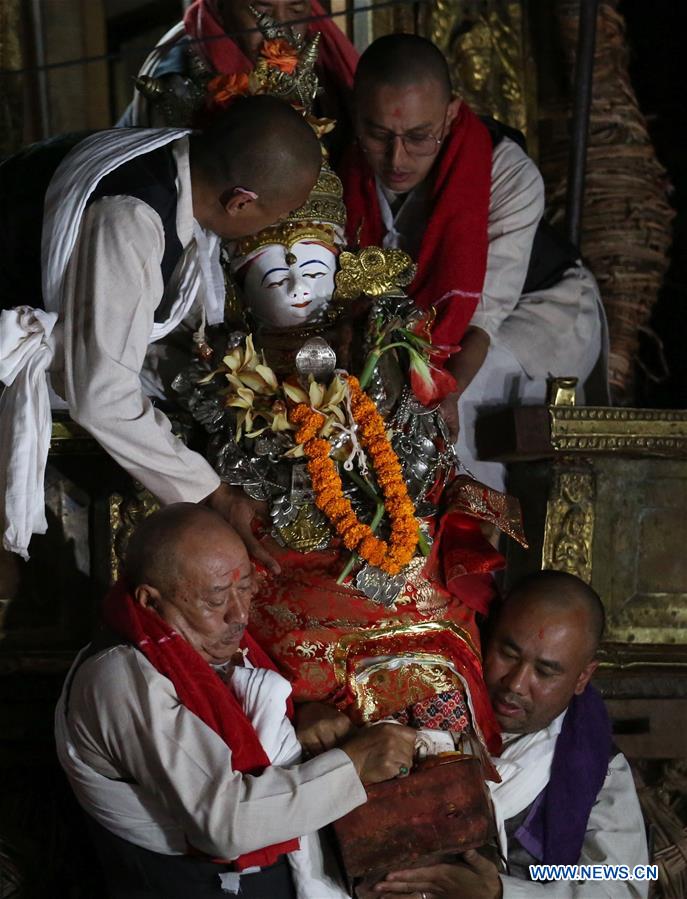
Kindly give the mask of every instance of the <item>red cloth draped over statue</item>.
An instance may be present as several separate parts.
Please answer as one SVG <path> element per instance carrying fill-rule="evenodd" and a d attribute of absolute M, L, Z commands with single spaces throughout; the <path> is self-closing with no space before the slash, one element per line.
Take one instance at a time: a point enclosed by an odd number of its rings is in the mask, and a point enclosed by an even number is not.
<path fill-rule="evenodd" d="M 350 114 L 350 93 L 358 57 L 357 51 L 316 0 L 311 1 L 311 16 L 320 18 L 309 24 L 307 31 L 308 38 L 317 33 L 321 33 L 317 70 L 325 100 L 324 107 L 321 113 L 336 118 Z M 184 24 L 187 34 L 193 39 L 198 41 L 197 48 L 199 53 L 218 74 L 248 73 L 252 70 L 253 64 L 234 40 L 226 36 L 217 5 L 217 0 L 195 0 L 185 13 Z"/>
<path fill-rule="evenodd" d="M 258 775 L 271 764 L 251 723 L 231 690 L 194 648 L 158 615 L 135 602 L 123 581 L 119 581 L 107 595 L 103 608 L 103 621 L 113 632 L 133 644 L 163 676 L 171 680 L 181 703 L 221 737 L 230 749 L 233 769 L 247 774 Z M 274 863 L 280 855 L 299 848 L 298 838 L 245 854 L 233 861 L 238 870 L 256 866 L 264 867 Z M 274 663 L 246 632 L 241 642 L 241 648 L 247 650 L 252 664 L 275 671 Z M 289 700 L 289 713 L 293 714 L 293 706 Z"/>
<path fill-rule="evenodd" d="M 499 731 L 482 677 L 476 611 L 484 612 L 495 592 L 490 572 L 503 566 L 503 558 L 483 536 L 478 518 L 456 512 L 445 515 L 430 558 L 412 561 L 404 589 L 391 608 L 370 600 L 351 584 L 336 584 L 348 553 L 335 548 L 302 554 L 271 543 L 269 547 L 281 564 L 280 576 L 265 575 L 251 609 L 250 632 L 274 660 L 292 684 L 294 700 L 332 701 L 358 723 L 375 721 L 424 703 L 432 697 L 460 692 L 467 696 L 476 731 L 492 752 L 500 747 Z"/>
<path fill-rule="evenodd" d="M 407 292 L 421 309 L 434 308 L 437 313 L 431 340 L 437 346 L 459 344 L 474 312 L 483 288 L 486 269 L 488 242 L 487 230 L 491 184 L 492 142 L 487 129 L 463 101 L 433 168 L 432 211 L 420 248 L 417 275 Z M 385 235 L 374 175 L 361 149 L 356 145 L 345 159 L 340 171 L 348 217 L 347 232 L 349 243 L 354 246 L 381 246 Z"/>

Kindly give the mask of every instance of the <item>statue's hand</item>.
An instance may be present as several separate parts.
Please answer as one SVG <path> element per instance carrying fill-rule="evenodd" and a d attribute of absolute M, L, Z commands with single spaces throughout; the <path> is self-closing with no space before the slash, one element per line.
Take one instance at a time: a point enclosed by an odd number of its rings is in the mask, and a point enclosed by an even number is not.
<path fill-rule="evenodd" d="M 344 739 L 352 734 L 356 729 L 348 717 L 333 706 L 319 702 L 306 702 L 296 706 L 296 730 L 297 736 L 304 750 L 309 754 L 313 756 L 335 747 Z"/>
<path fill-rule="evenodd" d="M 232 525 L 244 542 L 249 555 L 264 565 L 275 574 L 279 574 L 281 569 L 277 561 L 262 545 L 254 535 L 251 526 L 254 517 L 262 519 L 267 517 L 267 505 L 250 498 L 239 488 L 221 484 L 218 488 L 203 501 Z"/>

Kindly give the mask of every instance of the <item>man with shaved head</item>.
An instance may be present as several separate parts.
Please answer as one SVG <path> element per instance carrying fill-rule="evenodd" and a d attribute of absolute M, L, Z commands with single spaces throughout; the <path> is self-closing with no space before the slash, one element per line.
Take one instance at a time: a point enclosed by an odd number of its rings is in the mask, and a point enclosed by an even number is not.
<path fill-rule="evenodd" d="M 206 899 L 234 894 L 249 899 L 343 899 L 347 896 L 329 862 L 325 862 L 316 831 L 366 801 L 365 785 L 407 773 L 412 763 L 416 731 L 389 724 L 367 729 L 305 763 L 291 720 L 290 686 L 246 632 L 251 600 L 258 587 L 246 549 L 234 529 L 212 510 L 192 504 L 174 504 L 150 516 L 130 539 L 123 577 L 106 598 L 103 609 L 104 628 L 94 642 L 79 654 L 66 680 L 56 714 L 56 738 L 59 757 L 83 810 L 106 874 L 107 894 L 114 899 Z"/>
<path fill-rule="evenodd" d="M 250 530 L 251 507 L 240 489 L 233 495 L 202 456 L 187 449 L 171 432 L 169 421 L 151 399 L 164 404 L 169 386 L 164 380 L 165 352 L 153 345 L 174 333 L 190 347 L 191 323 L 220 323 L 224 317 L 224 283 L 219 261 L 220 239 L 235 239 L 261 230 L 306 201 L 319 173 L 322 152 L 310 125 L 289 105 L 271 96 L 241 98 L 202 131 L 122 129 L 62 137 L 29 147 L 0 165 L 0 219 L 4 250 L 0 264 L 0 381 L 7 385 L 0 414 L 0 512 L 4 512 L 4 548 L 26 555 L 31 533 L 46 531 L 42 482 L 50 434 L 50 384 L 54 407 L 66 409 L 120 465 L 164 503 L 180 501 L 206 502 L 234 522 L 257 557 L 270 564 Z"/>
<path fill-rule="evenodd" d="M 475 458 L 474 427 L 477 407 L 544 402 L 548 375 L 577 376 L 583 384 L 600 358 L 603 316 L 595 280 L 579 262 L 577 250 L 558 238 L 543 221 L 544 191 L 541 175 L 523 148 L 523 135 L 492 120 L 480 120 L 453 91 L 447 62 L 435 44 L 416 35 L 396 34 L 376 39 L 361 56 L 354 83 L 356 143 L 341 170 L 348 216 L 347 230 L 351 244 L 398 247 L 409 253 L 419 267 L 409 292 L 421 308 L 434 310 L 433 341 L 446 359 L 446 367 L 456 380 L 456 388 L 441 406 L 462 460 L 477 478 L 501 490 L 505 471 L 499 463 L 481 463 Z"/>
<path fill-rule="evenodd" d="M 645 829 L 631 773 L 625 757 L 613 746 L 609 721 L 602 699 L 589 682 L 598 665 L 596 654 L 604 629 L 604 607 L 594 590 L 574 575 L 547 569 L 528 576 L 515 585 L 490 623 L 484 662 L 484 676 L 505 744 L 502 753 L 493 759 L 502 783 L 490 784 L 500 852 L 507 865 L 503 870 L 475 851 L 466 853 L 459 864 L 444 864 L 391 873 L 375 890 L 385 898 L 409 895 L 417 899 L 571 899 L 637 899 L 648 895 L 648 880 L 532 882 L 530 865 L 627 865 L 629 869 L 648 863 Z"/>

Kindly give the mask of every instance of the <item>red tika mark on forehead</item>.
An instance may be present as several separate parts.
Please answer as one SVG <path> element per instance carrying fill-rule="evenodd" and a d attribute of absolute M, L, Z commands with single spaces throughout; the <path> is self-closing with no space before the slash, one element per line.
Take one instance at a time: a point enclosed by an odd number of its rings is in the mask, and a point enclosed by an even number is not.
<path fill-rule="evenodd" d="M 235 583 L 241 579 L 241 572 L 239 568 L 235 568 L 230 572 L 230 576 L 232 583 Z"/>
<path fill-rule="evenodd" d="M 393 110 L 392 115 L 395 118 L 399 118 L 401 115 L 401 109 L 397 107 Z"/>
<path fill-rule="evenodd" d="M 539 640 L 543 639 L 544 635 L 544 629 L 542 628 L 540 628 L 537 635 Z"/>

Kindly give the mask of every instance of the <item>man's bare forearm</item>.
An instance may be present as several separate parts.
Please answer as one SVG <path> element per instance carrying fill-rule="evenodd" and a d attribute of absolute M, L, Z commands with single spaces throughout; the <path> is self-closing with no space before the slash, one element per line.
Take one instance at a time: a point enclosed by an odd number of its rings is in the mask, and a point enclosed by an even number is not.
<path fill-rule="evenodd" d="M 460 396 L 469 385 L 480 369 L 486 357 L 490 343 L 489 335 L 482 329 L 474 326 L 468 328 L 461 343 L 461 351 L 449 358 L 446 366 L 457 382 L 457 392 Z"/>
<path fill-rule="evenodd" d="M 440 408 L 452 442 L 457 440 L 459 428 L 458 413 L 458 401 L 480 369 L 486 357 L 490 342 L 488 334 L 482 328 L 471 326 L 467 331 L 463 338 L 460 351 L 448 359 L 446 367 L 456 380 L 456 390 L 445 397 Z"/>

